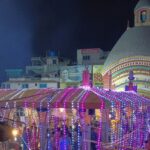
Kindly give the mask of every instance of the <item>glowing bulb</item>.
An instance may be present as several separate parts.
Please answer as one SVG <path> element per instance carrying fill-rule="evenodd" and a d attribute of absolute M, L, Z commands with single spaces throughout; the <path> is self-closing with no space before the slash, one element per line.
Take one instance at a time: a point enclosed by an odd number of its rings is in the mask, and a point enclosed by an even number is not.
<path fill-rule="evenodd" d="M 79 86 L 83 89 L 86 90 L 90 90 L 91 88 L 91 87 L 87 85 L 85 86 Z"/>
<path fill-rule="evenodd" d="M 64 112 L 64 108 L 60 108 L 60 112 Z"/>
<path fill-rule="evenodd" d="M 109 116 L 110 120 L 112 116 L 111 115 L 110 113 Z"/>
<path fill-rule="evenodd" d="M 16 138 L 15 136 L 14 141 L 17 141 L 17 137 Z"/>
<path fill-rule="evenodd" d="M 12 132 L 12 134 L 15 138 L 18 134 L 18 130 L 17 129 L 13 129 Z"/>

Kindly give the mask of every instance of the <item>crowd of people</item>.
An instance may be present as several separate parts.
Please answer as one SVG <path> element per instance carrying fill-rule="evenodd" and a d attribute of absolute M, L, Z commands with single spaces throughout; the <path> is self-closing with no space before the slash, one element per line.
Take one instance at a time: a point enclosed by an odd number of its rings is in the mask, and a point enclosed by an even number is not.
<path fill-rule="evenodd" d="M 50 128 L 48 127 L 45 132 L 45 135 L 42 140 L 43 150 L 71 150 L 84 149 L 85 146 L 87 150 L 96 150 L 98 131 L 97 127 L 98 128 L 96 124 L 88 124 L 80 125 L 79 123 L 75 123 L 73 126 L 69 125 L 63 124 L 58 127 Z M 29 127 L 28 129 L 24 128 L 24 132 L 23 137 L 25 142 L 24 145 L 24 150 L 27 150 L 29 146 L 35 150 L 38 150 L 40 146 L 41 145 L 37 144 L 42 142 L 39 142 L 41 137 L 40 136 L 40 131 L 36 129 L 38 128 L 32 126 L 29 130 Z"/>
<path fill-rule="evenodd" d="M 71 150 L 84 149 L 85 146 L 87 150 L 96 150 L 97 134 L 97 132 L 95 128 L 90 126 L 91 125 L 86 126 L 85 130 L 77 125 L 76 125 L 74 129 L 72 129 L 72 127 L 63 126 L 62 128 L 53 129 L 51 130 L 47 129 L 47 141 L 45 150 Z"/>

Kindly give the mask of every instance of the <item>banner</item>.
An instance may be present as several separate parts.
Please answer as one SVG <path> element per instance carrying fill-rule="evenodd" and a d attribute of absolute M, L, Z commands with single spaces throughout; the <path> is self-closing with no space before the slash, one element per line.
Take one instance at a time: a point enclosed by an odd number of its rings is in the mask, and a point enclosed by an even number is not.
<path fill-rule="evenodd" d="M 103 85 L 103 81 L 102 76 L 101 72 L 102 74 L 103 65 L 93 65 L 93 85 L 95 86 L 102 87 Z"/>

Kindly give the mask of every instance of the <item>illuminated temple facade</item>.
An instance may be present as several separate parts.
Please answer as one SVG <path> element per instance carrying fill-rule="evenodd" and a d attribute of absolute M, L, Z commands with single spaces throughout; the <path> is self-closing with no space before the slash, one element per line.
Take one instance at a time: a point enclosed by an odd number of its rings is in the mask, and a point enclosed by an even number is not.
<path fill-rule="evenodd" d="M 135 78 L 133 84 L 138 86 L 138 92 L 143 95 L 148 96 L 150 95 L 150 1 L 148 0 L 141 0 L 137 5 L 134 10 L 135 18 L 135 27 L 131 28 L 128 28 L 113 48 L 108 57 L 103 67 L 103 78 L 104 88 L 109 89 L 113 89 L 119 91 L 124 91 L 125 87 L 128 83 L 129 82 L 128 78 L 130 70 L 132 70 Z"/>

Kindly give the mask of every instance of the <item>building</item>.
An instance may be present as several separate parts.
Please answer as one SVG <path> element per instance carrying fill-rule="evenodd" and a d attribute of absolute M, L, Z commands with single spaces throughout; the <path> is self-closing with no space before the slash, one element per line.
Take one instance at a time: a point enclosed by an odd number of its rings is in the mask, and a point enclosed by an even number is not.
<path fill-rule="evenodd" d="M 7 69 L 6 72 L 7 76 L 9 80 L 5 82 L 2 83 L 1 86 L 3 88 L 17 89 L 28 88 L 56 88 L 60 87 L 60 68 L 62 68 L 70 63 L 70 61 L 71 60 L 60 57 L 57 55 L 56 51 L 49 51 L 46 57 L 32 57 L 31 60 L 31 66 L 26 66 L 26 72 L 24 73 L 22 69 Z"/>
<path fill-rule="evenodd" d="M 110 89 L 114 89 L 118 91 L 122 91 L 128 83 L 129 82 L 128 77 L 129 71 L 133 69 L 134 77 L 135 75 L 134 85 L 137 85 L 138 89 L 138 92 L 142 94 L 142 95 L 149 96 L 150 94 L 150 1 L 148 0 L 140 0 L 135 8 L 134 12 L 135 16 L 135 27 L 127 29 L 113 48 L 105 62 L 103 69 L 103 76 L 104 88 Z"/>
<path fill-rule="evenodd" d="M 32 65 L 30 66 L 26 66 L 26 74 L 30 75 L 31 76 L 51 77 L 57 77 L 59 76 L 59 72 L 60 68 L 63 68 L 61 67 L 66 66 L 70 64 L 70 60 L 65 58 L 63 58 L 59 56 L 58 55 L 56 51 L 50 51 L 48 52 L 46 57 L 32 57 L 31 59 Z"/>
<path fill-rule="evenodd" d="M 91 48 L 87 49 L 78 49 L 77 52 L 77 64 L 80 65 L 99 65 L 104 64 L 105 61 L 107 57 L 109 52 L 101 50 L 100 48 Z"/>
<path fill-rule="evenodd" d="M 82 79 L 82 73 L 84 70 L 86 65 L 88 65 L 88 69 L 91 75 L 90 80 L 94 79 L 94 85 L 101 85 L 101 80 L 99 83 L 99 74 L 95 69 L 97 70 L 97 66 L 99 71 L 99 65 L 103 65 L 108 53 L 103 51 L 99 48 L 95 48 L 93 49 L 81 49 L 77 50 L 78 56 L 77 54 L 77 59 L 78 61 L 77 65 L 70 65 L 70 60 L 59 57 L 55 51 L 49 51 L 46 57 L 32 57 L 31 60 L 31 66 L 26 66 L 25 74 L 22 69 L 7 69 L 6 72 L 9 79 L 8 81 L 2 83 L 1 87 L 4 88 L 18 89 L 25 88 L 59 88 L 57 87 L 63 88 L 73 86 L 73 87 L 77 87 L 81 85 Z M 88 58 L 87 60 L 84 58 Z"/>

